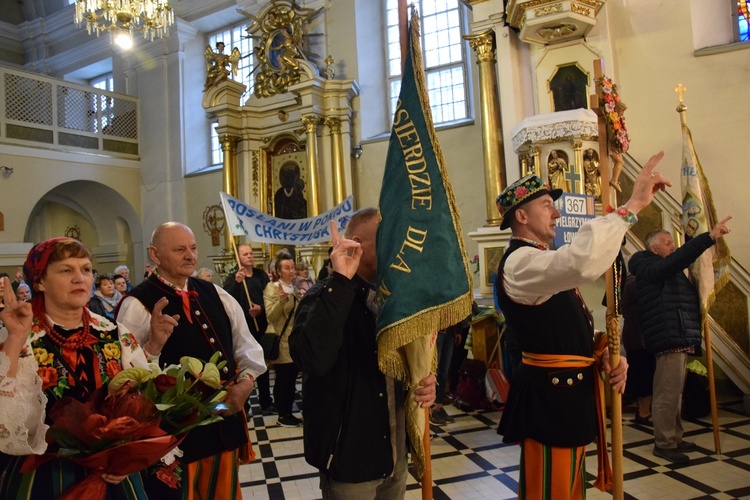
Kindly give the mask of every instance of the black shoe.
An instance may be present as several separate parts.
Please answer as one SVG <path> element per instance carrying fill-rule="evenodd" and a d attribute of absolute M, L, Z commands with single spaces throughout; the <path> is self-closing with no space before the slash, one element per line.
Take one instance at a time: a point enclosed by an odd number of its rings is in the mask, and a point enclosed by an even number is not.
<path fill-rule="evenodd" d="M 685 464 L 690 461 L 689 457 L 677 449 L 668 449 L 660 448 L 654 445 L 653 454 L 654 455 L 662 458 L 673 463 L 680 464 Z"/>
<path fill-rule="evenodd" d="M 278 416 L 278 425 L 284 427 L 297 427 L 301 424 L 301 420 L 292 415 L 286 416 Z"/>
<path fill-rule="evenodd" d="M 678 443 L 676 449 L 682 452 L 689 452 L 697 450 L 697 446 L 694 442 L 682 441 Z"/>
<path fill-rule="evenodd" d="M 277 409 L 276 407 L 273 403 L 266 407 L 262 407 L 261 410 L 262 415 L 267 416 L 277 414 Z"/>
<path fill-rule="evenodd" d="M 653 426 L 653 422 L 650 418 L 650 416 L 648 417 L 642 417 L 637 411 L 633 420 L 635 423 L 641 425 L 651 427 Z"/>
<path fill-rule="evenodd" d="M 446 424 L 447 422 L 446 418 L 447 414 L 444 409 L 440 408 L 441 409 L 432 409 L 430 412 L 430 422 L 434 425 L 440 426 Z"/>

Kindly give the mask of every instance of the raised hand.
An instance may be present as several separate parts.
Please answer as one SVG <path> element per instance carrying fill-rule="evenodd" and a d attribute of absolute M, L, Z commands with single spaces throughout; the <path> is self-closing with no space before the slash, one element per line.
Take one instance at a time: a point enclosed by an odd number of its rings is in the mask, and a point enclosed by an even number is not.
<path fill-rule="evenodd" d="M 240 268 L 235 275 L 235 281 L 238 283 L 242 283 L 246 277 L 248 275 L 247 274 L 244 268 Z"/>
<path fill-rule="evenodd" d="M 339 232 L 334 221 L 331 221 L 332 247 L 333 249 L 330 255 L 330 258 L 333 271 L 343 275 L 350 279 L 356 274 L 362 254 L 362 249 L 360 243 L 340 236 Z"/>
<path fill-rule="evenodd" d="M 3 351 L 8 357 L 10 361 L 10 366 L 7 373 L 8 377 L 15 377 L 19 355 L 27 341 L 28 335 L 31 330 L 33 315 L 31 303 L 18 301 L 13 291 L 10 280 L 6 277 L 2 277 L 4 286 L 3 295 L 3 301 L 4 307 L 0 312 L 0 319 L 4 324 L 8 332 L 8 336 L 3 347 Z"/>
<path fill-rule="evenodd" d="M 672 183 L 659 172 L 653 170 L 664 156 L 664 152 L 661 151 L 650 158 L 639 174 L 635 181 L 632 194 L 630 200 L 626 203 L 629 209 L 637 214 L 644 208 L 651 203 L 655 194 L 660 190 L 664 191 L 667 187 L 671 187 Z"/>
<path fill-rule="evenodd" d="M 168 298 L 162 297 L 154 306 L 151 316 L 150 327 L 151 333 L 149 341 L 147 343 L 151 346 L 147 350 L 150 354 L 155 355 L 159 353 L 171 335 L 174 329 L 178 324 L 180 316 L 177 314 L 173 315 L 163 314 L 162 312 L 164 308 L 168 303 Z"/>
<path fill-rule="evenodd" d="M 714 228 L 710 231 L 710 235 L 712 239 L 717 240 L 718 238 L 727 234 L 731 231 L 726 224 L 729 220 L 733 219 L 731 215 L 725 218 L 714 226 Z"/>

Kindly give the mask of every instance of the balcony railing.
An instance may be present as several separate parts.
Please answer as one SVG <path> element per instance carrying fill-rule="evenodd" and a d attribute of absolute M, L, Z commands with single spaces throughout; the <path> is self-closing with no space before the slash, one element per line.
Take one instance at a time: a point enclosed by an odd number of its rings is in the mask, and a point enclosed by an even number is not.
<path fill-rule="evenodd" d="M 139 155 L 138 126 L 138 99 L 133 97 L 0 66 L 0 95 L 5 96 L 0 102 L 0 142 L 29 146 L 41 146 L 70 151 L 81 151 L 133 158 Z"/>

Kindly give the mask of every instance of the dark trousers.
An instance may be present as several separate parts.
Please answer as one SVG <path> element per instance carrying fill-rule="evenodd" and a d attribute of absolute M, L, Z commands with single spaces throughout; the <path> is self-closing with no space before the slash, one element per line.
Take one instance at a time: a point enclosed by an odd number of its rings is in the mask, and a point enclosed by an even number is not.
<path fill-rule="evenodd" d="M 455 344 L 449 368 L 449 380 L 451 392 L 455 392 L 459 379 L 459 370 L 462 363 L 467 358 L 468 352 L 464 347 L 468 336 L 469 328 L 460 328 L 457 330 L 461 333 L 461 338 L 458 344 Z M 452 327 L 449 331 L 453 331 Z"/>
<path fill-rule="evenodd" d="M 436 373 L 437 383 L 436 398 L 435 403 L 442 404 L 445 396 L 448 382 L 449 369 L 451 364 L 455 341 L 455 337 L 450 328 L 447 333 L 439 333 L 437 337 L 436 345 L 438 360 L 437 375 Z"/>
<path fill-rule="evenodd" d="M 259 403 L 262 409 L 265 409 L 271 406 L 273 402 L 271 395 L 270 386 L 270 379 L 268 370 L 266 372 L 256 378 L 255 382 L 258 391 Z"/>
<path fill-rule="evenodd" d="M 294 363 L 286 363 L 273 365 L 275 370 L 274 396 L 279 416 L 287 416 L 292 415 L 292 409 L 294 401 L 296 389 L 296 381 L 298 373 L 298 369 Z"/>

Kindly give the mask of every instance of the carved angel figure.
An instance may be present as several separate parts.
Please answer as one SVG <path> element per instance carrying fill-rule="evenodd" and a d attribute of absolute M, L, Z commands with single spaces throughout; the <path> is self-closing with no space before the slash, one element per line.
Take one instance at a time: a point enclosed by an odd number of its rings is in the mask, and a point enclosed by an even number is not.
<path fill-rule="evenodd" d="M 232 75 L 236 76 L 238 72 L 238 66 L 241 56 L 239 50 L 235 47 L 229 55 L 224 53 L 225 44 L 220 41 L 216 43 L 216 52 L 213 51 L 210 46 L 207 46 L 204 52 L 207 68 L 207 76 L 204 91 L 213 86 L 227 79 L 230 73 L 230 66 Z"/>

